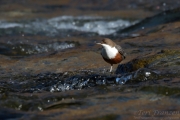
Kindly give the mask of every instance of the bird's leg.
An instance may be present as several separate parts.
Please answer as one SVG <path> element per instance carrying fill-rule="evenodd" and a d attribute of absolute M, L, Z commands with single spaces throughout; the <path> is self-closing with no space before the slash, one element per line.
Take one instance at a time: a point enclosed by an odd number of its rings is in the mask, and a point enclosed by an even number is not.
<path fill-rule="evenodd" d="M 111 63 L 110 72 L 112 72 L 113 63 L 112 65 Z"/>

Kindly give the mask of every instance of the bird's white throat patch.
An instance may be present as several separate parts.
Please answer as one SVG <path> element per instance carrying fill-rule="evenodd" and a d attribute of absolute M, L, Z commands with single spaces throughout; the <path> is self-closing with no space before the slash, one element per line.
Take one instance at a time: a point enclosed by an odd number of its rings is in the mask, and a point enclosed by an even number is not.
<path fill-rule="evenodd" d="M 118 50 L 114 47 L 112 47 L 106 44 L 100 44 L 102 45 L 104 49 L 102 49 L 101 53 L 103 57 L 107 59 L 111 59 L 115 57 L 118 52 Z"/>

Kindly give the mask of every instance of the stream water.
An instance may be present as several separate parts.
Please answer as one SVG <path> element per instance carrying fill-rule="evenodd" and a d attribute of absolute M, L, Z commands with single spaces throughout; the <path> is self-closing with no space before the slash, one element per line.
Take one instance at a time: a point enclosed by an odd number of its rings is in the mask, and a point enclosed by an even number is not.
<path fill-rule="evenodd" d="M 96 55 L 100 50 L 94 43 L 101 38 L 106 37 L 114 38 L 117 43 L 124 39 L 132 39 L 141 36 L 141 33 L 145 32 L 142 36 L 148 36 L 148 33 L 155 33 L 166 27 L 165 25 L 148 31 L 144 30 L 141 25 L 148 26 L 149 22 L 138 20 L 130 20 L 117 17 L 92 16 L 71 16 L 64 15 L 50 18 L 38 18 L 9 20 L 1 19 L 0 22 L 0 95 L 0 119 L 5 120 L 34 119 L 75 119 L 102 120 L 141 119 L 150 119 L 152 118 L 157 119 L 162 118 L 179 119 L 180 115 L 178 113 L 180 109 L 179 104 L 179 100 L 180 90 L 179 86 L 180 64 L 180 52 L 177 50 L 162 50 L 166 48 L 179 47 L 179 43 L 165 45 L 166 43 L 159 40 L 161 46 L 155 45 L 153 40 L 148 42 L 144 39 L 138 42 L 130 41 L 122 43 L 129 56 L 140 55 L 134 59 L 129 59 L 124 63 L 119 65 L 113 73 L 109 73 L 105 67 L 92 67 L 94 62 L 98 62 L 95 59 L 91 60 L 91 54 Z M 135 34 L 131 33 L 119 33 L 122 31 L 130 30 L 132 26 L 133 29 L 137 29 Z M 67 69 L 63 71 L 58 71 L 59 66 Z M 156 19 L 161 19 L 161 14 L 153 17 Z M 165 22 L 158 22 L 155 26 L 167 23 Z M 93 68 L 82 68 L 82 66 L 87 66 L 87 64 Z M 68 68 L 73 68 L 73 70 L 68 70 Z M 136 34 L 139 29 L 140 33 Z M 82 57 L 85 53 L 86 57 Z M 173 17 L 172 21 L 176 20 Z M 173 112 L 177 114 L 170 114 Z M 177 21 L 177 16 L 175 16 Z M 176 30 L 175 32 L 180 32 Z M 143 45 L 143 43 L 148 45 Z"/>

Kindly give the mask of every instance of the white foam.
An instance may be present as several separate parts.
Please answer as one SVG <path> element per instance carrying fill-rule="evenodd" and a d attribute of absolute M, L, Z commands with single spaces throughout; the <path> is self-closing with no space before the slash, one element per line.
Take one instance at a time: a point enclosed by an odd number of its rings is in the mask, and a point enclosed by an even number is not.
<path fill-rule="evenodd" d="M 16 23 L 11 23 L 3 21 L 0 21 L 0 28 L 6 28 L 4 29 L 17 27 L 22 27 L 22 24 Z"/>
<path fill-rule="evenodd" d="M 5 28 L 3 29 L 17 27 L 24 28 L 24 32 L 30 33 L 33 32 L 35 33 L 42 32 L 48 33 L 45 35 L 55 35 L 59 34 L 59 30 L 75 30 L 85 32 L 91 32 L 96 33 L 100 35 L 109 35 L 115 33 L 117 30 L 122 29 L 131 25 L 134 23 L 127 20 L 117 19 L 110 18 L 106 18 L 95 16 L 76 16 L 78 17 L 70 16 L 61 16 L 57 17 L 49 19 L 38 19 L 33 21 L 29 21 L 25 23 L 17 22 L 8 22 L 0 21 L 0 28 Z"/>
<path fill-rule="evenodd" d="M 52 22 L 58 21 L 56 22 L 63 20 L 91 20 L 98 19 L 102 19 L 102 17 L 98 16 L 69 16 L 63 15 L 65 16 L 60 16 L 52 18 L 47 21 Z"/>
<path fill-rule="evenodd" d="M 108 35 L 114 33 L 118 30 L 129 26 L 132 24 L 130 21 L 119 19 L 115 20 L 111 20 L 106 18 L 107 19 L 100 17 L 86 17 L 88 16 L 82 17 L 77 17 L 73 18 L 72 16 L 70 17 L 66 17 L 68 16 L 64 17 L 59 17 L 51 19 L 47 22 L 50 24 L 55 28 L 60 29 L 71 29 L 79 31 L 90 32 L 98 33 L 100 35 Z M 62 21 L 62 20 L 66 20 L 67 21 Z M 70 19 L 71 18 L 71 21 Z"/>

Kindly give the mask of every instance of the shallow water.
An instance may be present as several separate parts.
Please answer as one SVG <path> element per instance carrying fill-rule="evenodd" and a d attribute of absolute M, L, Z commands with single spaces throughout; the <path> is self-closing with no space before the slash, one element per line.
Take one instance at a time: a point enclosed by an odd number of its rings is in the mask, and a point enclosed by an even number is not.
<path fill-rule="evenodd" d="M 35 54 L 48 52 L 53 51 L 58 51 L 66 49 L 71 48 L 78 46 L 78 43 L 73 41 L 69 42 L 61 42 L 57 41 L 59 42 L 45 43 L 47 44 L 42 43 L 34 44 L 30 42 L 32 41 L 27 41 L 29 42 L 23 42 L 25 43 L 21 42 L 16 44 L 9 42 L 11 43 L 1 43 L 0 48 L 0 54 L 11 56 L 26 56 Z"/>
<path fill-rule="evenodd" d="M 67 38 L 75 37 L 75 35 L 77 40 L 80 37 L 84 37 L 88 36 L 95 37 L 98 35 L 111 35 L 115 34 L 117 30 L 122 29 L 131 25 L 135 23 L 135 21 L 121 20 L 123 19 L 107 17 L 107 18 L 102 17 L 90 16 L 76 16 L 78 17 L 70 16 L 59 16 L 54 18 L 48 19 L 37 19 L 29 20 L 9 21 L 1 20 L 0 23 L 0 35 L 1 37 L 8 36 L 14 36 L 15 40 L 11 38 L 8 38 L 8 42 L 5 40 L 1 40 L 0 49 L 0 53 L 5 55 L 14 56 L 24 56 L 41 53 L 49 52 L 58 51 L 70 48 L 76 47 L 80 44 L 79 43 L 75 41 L 64 41 L 58 40 L 52 41 L 55 37 L 64 38 L 69 37 Z M 41 40 L 41 42 L 37 42 L 39 41 L 32 37 L 35 36 L 47 36 L 50 38 L 46 40 Z M 31 36 L 33 40 L 28 40 L 30 39 L 25 37 L 27 36 Z M 15 37 L 20 37 L 20 40 L 19 38 Z"/>
<path fill-rule="evenodd" d="M 176 9 L 170 12 L 175 11 L 175 15 L 170 13 L 166 16 L 161 13 L 150 18 L 152 21 L 136 19 L 123 19 L 120 17 L 108 15 L 112 17 L 101 15 L 58 15 L 51 17 L 39 17 L 22 19 L 12 19 L 8 20 L 4 19 L 0 19 L 0 107 L 0 119 L 4 120 L 9 119 L 58 119 L 81 119 L 106 120 L 137 119 L 165 119 L 163 118 L 177 119 L 180 117 L 179 110 L 179 100 L 180 90 L 179 86 L 180 72 L 180 57 L 178 36 L 180 25 L 177 21 L 177 14 L 180 9 Z M 108 73 L 109 65 L 104 62 L 100 55 L 100 47 L 96 46 L 96 42 L 100 41 L 104 37 L 108 37 L 112 39 L 123 47 L 127 53 L 127 58 L 120 64 L 113 67 L 113 73 Z M 66 5 L 58 6 L 49 5 L 46 9 L 55 10 L 61 8 L 66 9 L 71 7 Z M 159 4 L 150 9 L 163 9 L 170 4 L 163 4 L 163 8 Z M 141 6 L 141 4 L 131 3 L 132 7 L 136 7 Z M 161 20 L 168 16 L 168 22 Z M 40 6 L 38 9 L 44 10 Z M 82 10 L 82 6 L 77 8 Z M 156 28 L 151 28 L 152 24 Z M 178 113 L 172 115 L 171 112 Z M 175 21 L 178 23 L 173 23 Z"/>
<path fill-rule="evenodd" d="M 66 117 L 72 120 L 71 115 L 73 116 L 74 112 L 78 115 L 77 119 L 83 119 L 84 117 L 81 116 L 82 111 L 86 111 L 89 115 L 85 117 L 86 118 L 90 118 L 97 119 L 101 118 L 112 119 L 128 118 L 128 119 L 136 117 L 146 117 L 146 115 L 138 113 L 141 111 L 147 111 L 151 110 L 150 118 L 154 114 L 155 110 L 162 111 L 166 110 L 166 106 L 160 103 L 169 103 L 173 106 L 179 105 L 178 99 L 180 94 L 179 83 L 176 83 L 176 87 L 165 87 L 161 85 L 165 83 L 169 85 L 173 83 L 172 78 L 167 76 L 162 73 L 145 68 L 143 68 L 136 71 L 119 75 L 120 74 L 114 74 L 104 71 L 104 72 L 89 70 L 84 70 L 71 72 L 57 73 L 42 73 L 35 75 L 23 74 L 25 75 L 17 75 L 1 79 L 0 86 L 1 100 L 0 104 L 2 113 L 1 118 L 6 119 L 10 118 L 6 115 L 13 113 L 16 117 L 11 118 L 23 119 L 27 117 L 32 116 L 28 119 L 39 119 L 37 118 L 56 119 Z M 93 112 L 95 109 L 100 112 L 100 117 L 91 117 L 93 116 L 97 116 L 97 114 Z M 178 111 L 178 106 L 177 108 L 170 109 L 167 111 Z M 14 114 L 11 109 L 12 109 L 18 112 Z M 151 104 L 150 108 L 146 105 L 147 103 Z M 131 114 L 133 116 L 126 116 L 127 113 Z M 156 117 L 161 116 L 157 113 Z M 176 102 L 171 103 L 172 100 L 177 102 Z M 145 105 L 142 107 L 143 103 Z M 39 112 L 35 114 L 34 112 Z M 164 117 L 167 115 L 163 115 Z"/>

